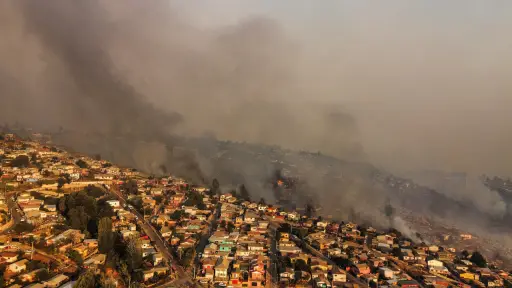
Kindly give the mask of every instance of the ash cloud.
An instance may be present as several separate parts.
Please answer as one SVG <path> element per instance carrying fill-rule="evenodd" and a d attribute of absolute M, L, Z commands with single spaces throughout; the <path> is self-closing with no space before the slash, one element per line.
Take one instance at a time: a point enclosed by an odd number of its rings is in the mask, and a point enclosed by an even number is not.
<path fill-rule="evenodd" d="M 294 15 L 295 1 L 284 1 L 279 4 L 280 14 L 265 13 L 263 17 L 250 16 L 219 25 L 197 25 L 198 14 L 211 10 L 197 8 L 190 13 L 181 13 L 185 3 L 170 5 L 168 1 L 116 1 L 100 0 L 78 1 L 7 1 L 0 1 L 0 62 L 0 121 L 20 124 L 38 129 L 63 127 L 75 133 L 60 133 L 58 139 L 80 151 L 95 151 L 124 165 L 133 165 L 151 172 L 159 172 L 165 164 L 169 170 L 191 175 L 198 181 L 217 175 L 211 160 L 194 152 L 175 149 L 180 141 L 173 136 L 196 136 L 211 132 L 217 139 L 277 145 L 293 149 L 315 151 L 353 161 L 368 161 L 402 175 L 409 175 L 410 170 L 434 169 L 507 176 L 512 174 L 510 147 L 510 87 L 508 83 L 512 70 L 511 58 L 505 54 L 512 45 L 508 37 L 510 22 L 501 14 L 486 18 L 474 11 L 481 11 L 474 2 L 464 2 L 468 9 L 461 12 L 458 5 L 448 3 L 444 15 L 408 1 L 396 1 L 398 5 L 376 4 L 315 4 L 327 11 L 339 11 L 343 15 L 308 14 L 308 25 L 298 24 L 305 19 Z M 355 164 L 343 171 L 344 185 L 337 188 L 326 182 L 318 172 L 299 166 L 328 212 L 341 213 L 330 199 L 340 196 L 344 208 L 359 207 L 359 213 L 379 218 L 379 213 L 368 212 L 382 205 L 389 195 L 368 183 L 372 179 L 353 172 Z M 486 216 L 501 217 L 503 205 L 499 196 L 475 184 L 469 191 L 440 191 L 449 199 L 470 203 Z M 273 173 L 245 158 L 239 166 L 246 166 L 248 173 L 237 178 L 257 183 Z M 416 203 L 398 200 L 396 206 L 404 204 L 430 212 Z M 253 189 L 264 195 L 272 194 L 254 183 Z M 222 150 L 213 143 L 208 148 L 212 155 Z M 432 200 L 414 196 L 417 202 L 428 203 Z M 224 13 L 238 14 L 230 9 L 220 9 Z M 511 11 L 510 6 L 492 10 Z"/>

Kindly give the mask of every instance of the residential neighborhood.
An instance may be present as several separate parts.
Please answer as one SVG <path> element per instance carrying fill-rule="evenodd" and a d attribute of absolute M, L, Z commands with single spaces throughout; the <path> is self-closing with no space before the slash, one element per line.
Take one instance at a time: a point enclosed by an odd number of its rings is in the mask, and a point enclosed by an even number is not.
<path fill-rule="evenodd" d="M 97 156 L 80 155 L 52 145 L 42 134 L 35 134 L 29 139 L 22 139 L 13 134 L 0 134 L 0 230 L 0 287 L 7 287 L 245 287 L 507 287 L 511 285 L 510 273 L 489 262 L 477 251 L 459 251 L 454 248 L 425 242 L 393 229 L 378 229 L 348 221 L 337 220 L 297 210 L 288 210 L 261 198 L 253 199 L 243 184 L 236 189 L 223 189 L 215 178 L 210 185 L 198 185 L 171 175 L 149 175 L 128 167 L 119 167 Z M 473 235 L 465 233 L 458 235 L 448 235 L 458 241 L 470 241 Z"/>

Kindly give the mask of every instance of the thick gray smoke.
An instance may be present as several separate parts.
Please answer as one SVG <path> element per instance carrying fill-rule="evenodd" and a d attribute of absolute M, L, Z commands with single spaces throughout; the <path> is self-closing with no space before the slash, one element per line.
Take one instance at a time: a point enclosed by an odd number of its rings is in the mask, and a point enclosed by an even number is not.
<path fill-rule="evenodd" d="M 509 120 L 510 88 L 506 84 L 511 73 L 510 57 L 496 61 L 511 41 L 485 36 L 487 31 L 502 31 L 508 20 L 498 20 L 470 31 L 457 28 L 469 19 L 460 19 L 447 29 L 424 24 L 432 21 L 407 1 L 377 9 L 357 4 L 337 23 L 338 14 L 312 20 L 308 27 L 276 17 L 248 17 L 231 25 L 199 26 L 193 13 L 181 13 L 184 3 L 171 6 L 168 1 L 56 0 L 52 1 L 0 0 L 0 121 L 40 129 L 75 131 L 60 134 L 58 139 L 80 151 L 100 152 L 104 157 L 152 172 L 169 169 L 194 176 L 198 182 L 218 175 L 213 160 L 176 146 L 186 146 L 171 135 L 188 136 L 213 135 L 219 139 L 278 145 L 289 148 L 316 151 L 353 161 L 369 161 L 404 175 L 412 170 L 431 169 L 507 175 L 511 173 L 510 132 L 512 125 Z M 371 178 L 352 171 L 372 169 L 351 165 L 339 170 L 330 164 L 309 169 L 309 162 L 298 168 L 312 187 L 316 187 L 319 199 L 327 211 L 335 211 L 339 205 L 329 200 L 341 195 L 344 207 L 358 207 L 359 212 L 378 219 L 380 213 L 367 213 L 382 204 L 389 195 L 373 186 Z M 503 216 L 503 199 L 474 183 L 470 190 L 442 191 L 449 199 L 472 203 L 479 212 L 499 218 Z M 259 156 L 253 155 L 238 163 L 248 172 L 238 182 L 263 179 L 272 173 L 272 168 L 251 163 Z M 432 212 L 417 203 L 430 202 L 414 194 L 415 201 L 396 200 L 397 204 Z M 323 175 L 340 173 L 345 181 L 341 187 L 325 183 Z M 206 150 L 215 155 L 222 150 L 214 140 Z M 286 8 L 294 7 L 294 1 L 283 1 Z M 302 163 L 295 155 L 291 161 Z M 366 15 L 369 10 L 380 13 Z M 367 17 L 355 17 L 363 12 Z M 265 190 L 254 183 L 255 189 Z"/>

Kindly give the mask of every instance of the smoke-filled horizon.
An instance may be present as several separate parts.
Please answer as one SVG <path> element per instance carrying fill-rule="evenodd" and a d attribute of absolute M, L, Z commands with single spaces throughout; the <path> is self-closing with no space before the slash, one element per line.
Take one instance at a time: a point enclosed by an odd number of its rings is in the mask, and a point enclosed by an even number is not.
<path fill-rule="evenodd" d="M 136 1 L 120 2 L 98 0 L 76 3 L 63 2 L 3 1 L 1 12 L 3 41 L 0 45 L 2 94 L 2 120 L 25 122 L 31 125 L 65 126 L 105 131 L 135 130 L 149 132 L 154 129 L 193 135 L 213 133 L 219 138 L 279 145 L 296 149 L 319 150 L 342 158 L 361 159 L 361 150 L 369 161 L 396 172 L 427 169 L 512 176 L 512 154 L 507 151 L 511 144 L 509 110 L 512 98 L 508 79 L 512 71 L 512 59 L 506 53 L 512 44 L 507 34 L 511 24 L 508 16 L 512 6 L 503 2 L 482 4 L 476 1 L 456 1 L 452 3 L 396 1 L 396 5 L 385 5 L 373 2 L 327 1 L 321 5 L 304 2 L 283 1 L 278 4 L 262 1 L 241 5 L 233 1 L 211 4 L 207 1 L 154 1 L 142 4 Z"/>
<path fill-rule="evenodd" d="M 394 4 L 359 1 L 325 1 L 321 4 L 302 1 L 245 1 L 242 7 L 239 1 L 117 1 L 99 0 L 77 1 L 53 1 L 7 0 L 0 2 L 0 98 L 0 121 L 42 129 L 61 127 L 102 135 L 133 135 L 152 144 L 123 150 L 123 143 L 108 144 L 115 155 L 128 154 L 132 161 L 149 170 L 158 168 L 168 157 L 165 146 L 171 134 L 186 136 L 213 135 L 220 139 L 279 145 L 288 148 L 322 152 L 343 159 L 369 162 L 401 174 L 427 169 L 507 176 L 512 176 L 512 133 L 510 77 L 512 70 L 510 27 L 512 4 L 501 2 L 486 3 L 475 1 L 398 1 Z M 475 184 L 469 189 L 447 195 L 456 200 L 469 200 L 484 213 L 502 215 L 506 206 L 498 195 Z M 354 184 L 351 192 L 357 200 L 361 186 Z M 78 146 L 84 139 L 73 139 Z"/>

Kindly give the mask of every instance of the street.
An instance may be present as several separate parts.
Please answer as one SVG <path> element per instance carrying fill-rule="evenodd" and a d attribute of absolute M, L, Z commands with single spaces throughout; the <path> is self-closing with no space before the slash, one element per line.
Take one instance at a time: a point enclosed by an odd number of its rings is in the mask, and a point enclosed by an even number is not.
<path fill-rule="evenodd" d="M 178 284 L 176 281 L 181 282 L 185 282 L 189 281 L 195 285 L 193 278 L 193 276 L 186 272 L 174 259 L 171 253 L 168 245 L 166 241 L 162 239 L 160 234 L 136 209 L 130 209 L 131 212 L 137 216 L 139 220 L 138 223 L 154 244 L 156 248 L 162 255 L 166 261 L 166 263 L 172 263 L 172 267 L 178 276 L 177 280 L 157 287 L 174 287 Z M 116 197 L 120 202 L 121 206 L 125 207 L 127 205 L 127 201 L 122 193 L 115 187 L 111 187 L 109 190 L 104 187 L 99 187 L 107 193 L 110 193 Z"/>
<path fill-rule="evenodd" d="M 6 193 L 5 196 L 7 205 L 10 212 L 11 212 L 12 222 L 4 231 L 0 231 L 1 232 L 9 232 L 16 224 L 20 223 L 23 216 L 21 210 L 18 212 L 19 207 L 16 201 L 11 198 L 14 196 L 14 193 Z"/>

